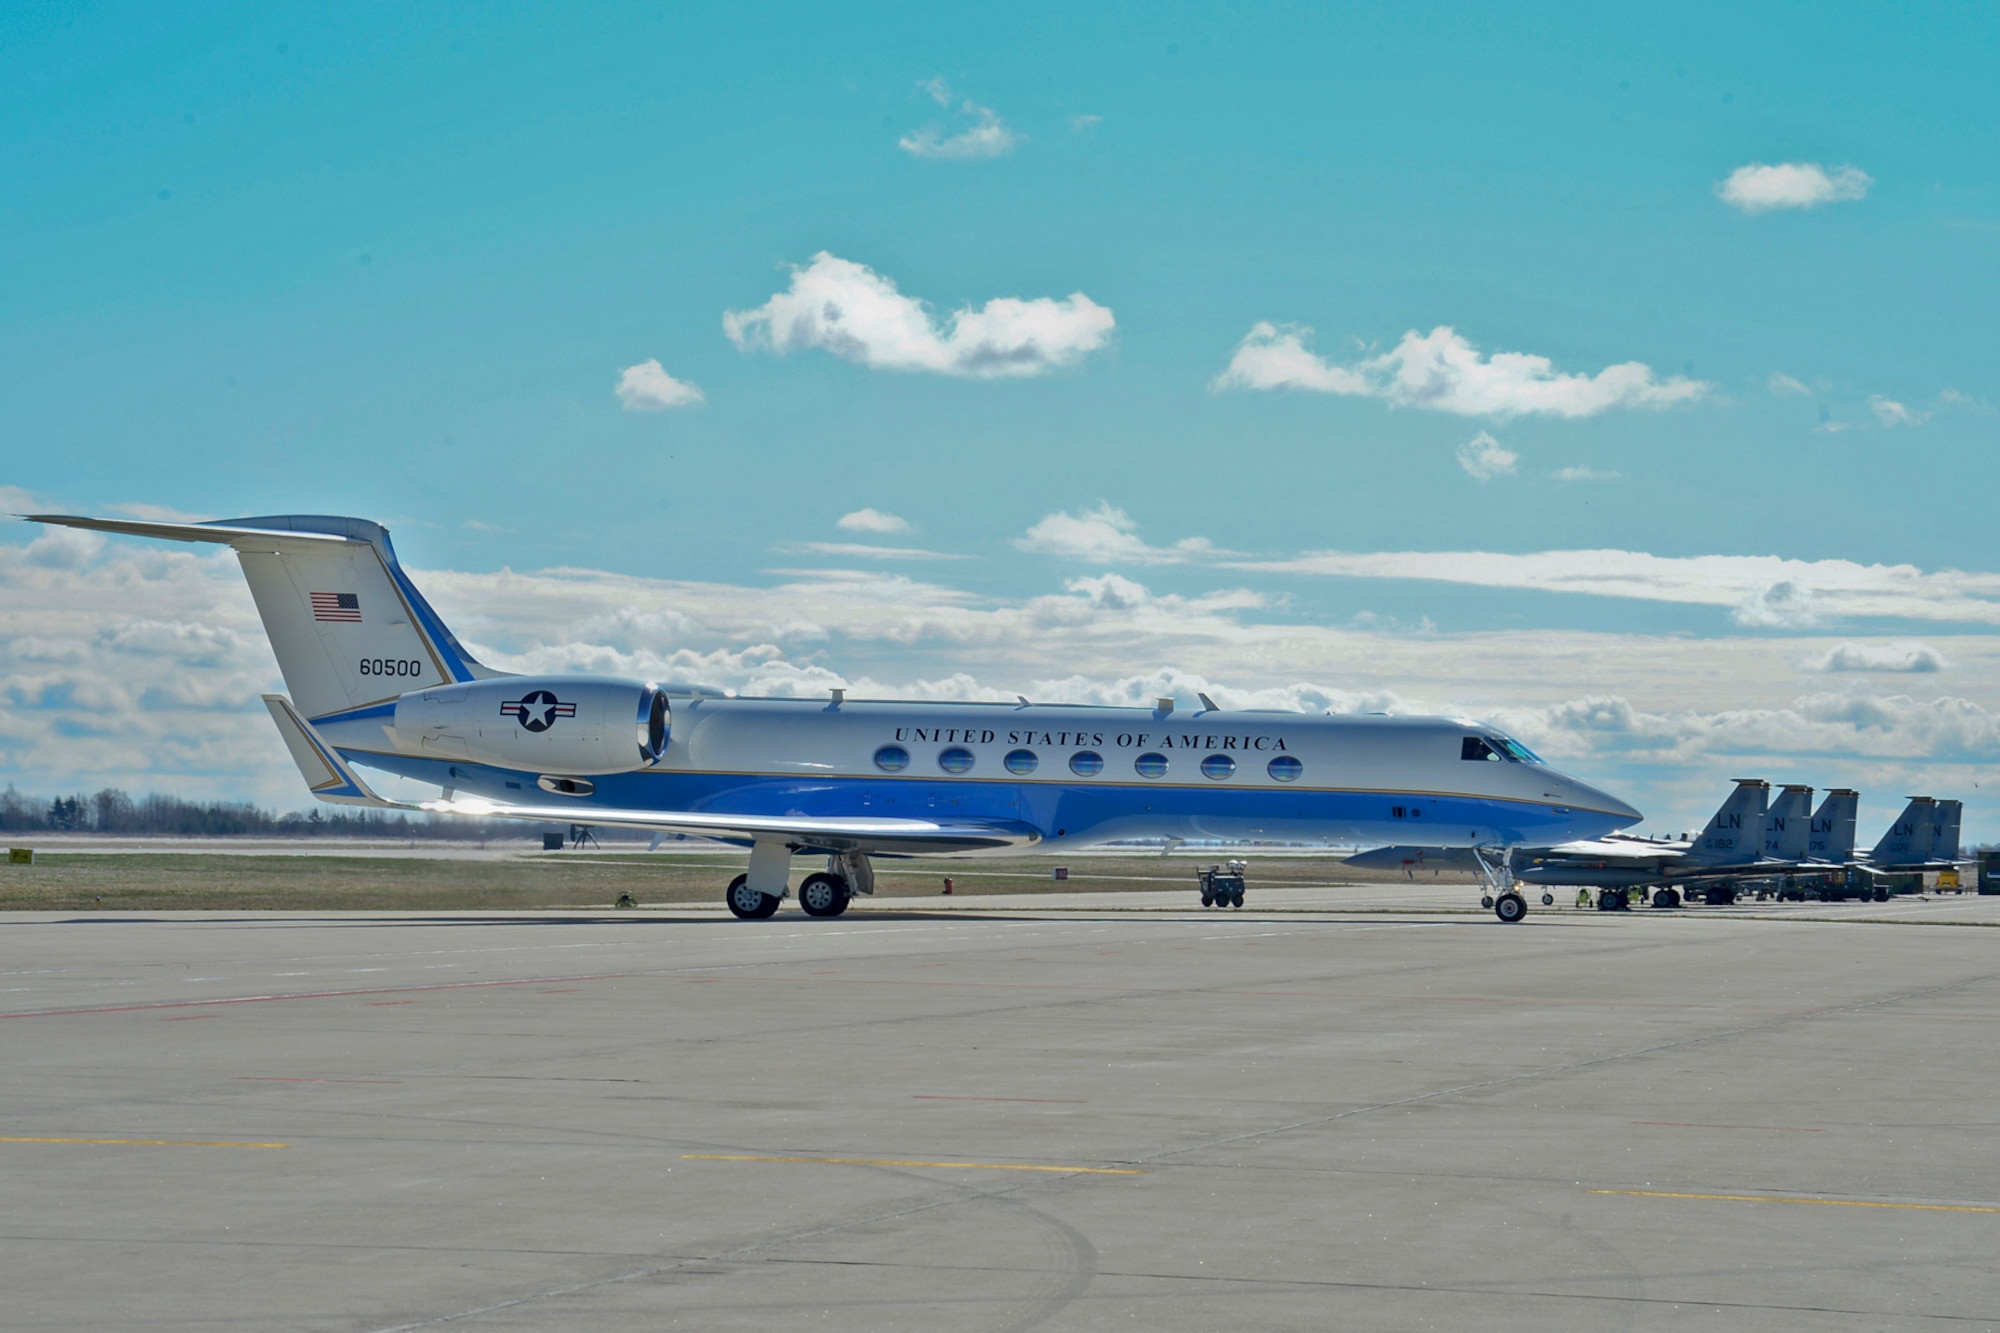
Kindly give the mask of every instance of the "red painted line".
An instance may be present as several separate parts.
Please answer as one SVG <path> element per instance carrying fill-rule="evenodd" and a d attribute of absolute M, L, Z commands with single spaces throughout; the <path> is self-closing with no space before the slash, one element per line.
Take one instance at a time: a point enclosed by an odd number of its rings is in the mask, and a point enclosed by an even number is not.
<path fill-rule="evenodd" d="M 501 988 L 523 986 L 545 986 L 555 983 L 592 981 L 623 978 L 643 974 L 609 973 L 530 978 L 479 982 L 438 983 L 426 985 L 378 987 L 346 990 L 256 995 L 111 1006 L 99 1006 L 6 1012 L 0 1012 L 0 1020 L 154 1011 L 185 1008 L 206 1008 L 241 1004 L 363 997 L 374 995 L 430 993 L 468 989 Z"/>
<path fill-rule="evenodd" d="M 380 1001 L 370 1002 L 370 1007 L 380 1007 L 391 1006 L 412 1005 L 418 1002 L 411 1000 L 393 1000 L 391 1001 Z"/>
<path fill-rule="evenodd" d="M 198 1015 L 188 1015 L 174 1016 L 161 1019 L 160 1021 L 192 1021 L 202 1019 L 220 1018 L 218 1014 L 200 1014 Z"/>
<path fill-rule="evenodd" d="M 317 1077 L 274 1076 L 236 1076 L 237 1081 L 272 1081 L 286 1083 L 329 1083 L 382 1085 L 399 1084 L 401 1080 L 356 1079 Z"/>
<path fill-rule="evenodd" d="M 1691 1122 L 1640 1121 L 1628 1122 L 1634 1125 L 1674 1127 L 1755 1130 L 1778 1132 L 1792 1132 L 1821 1133 L 1826 1131 L 1821 1128 L 1726 1124 L 1715 1124 Z"/>
<path fill-rule="evenodd" d="M 1051 1105 L 1064 1105 L 1064 1107 L 1088 1107 L 1089 1103 L 1077 1097 L 949 1097 L 943 1093 L 912 1093 L 912 1101 L 1045 1101 Z"/>
<path fill-rule="evenodd" d="M 551 994 L 580 993 L 580 988 L 570 987 L 572 988 L 550 989 L 544 990 L 540 993 Z"/>

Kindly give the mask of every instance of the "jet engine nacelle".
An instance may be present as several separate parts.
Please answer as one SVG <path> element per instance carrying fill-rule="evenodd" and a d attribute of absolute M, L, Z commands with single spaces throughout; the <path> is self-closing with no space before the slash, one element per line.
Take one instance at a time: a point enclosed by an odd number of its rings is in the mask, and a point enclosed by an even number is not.
<path fill-rule="evenodd" d="M 670 732 L 670 710 L 666 696 L 654 686 L 635 681 L 597 678 L 519 676 L 442 685 L 404 695 L 396 702 L 393 728 L 398 746 L 407 753 L 479 763 L 541 774 L 601 774 L 630 772 L 653 766 L 665 754 Z"/>

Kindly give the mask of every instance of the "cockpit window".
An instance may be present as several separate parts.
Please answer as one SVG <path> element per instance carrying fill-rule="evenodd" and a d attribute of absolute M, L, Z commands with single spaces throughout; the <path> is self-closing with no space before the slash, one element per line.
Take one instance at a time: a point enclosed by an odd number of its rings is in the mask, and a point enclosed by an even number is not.
<path fill-rule="evenodd" d="M 1501 762 L 1505 757 L 1483 738 L 1478 736 L 1468 736 L 1463 739 L 1461 753 L 1461 760 Z"/>
<path fill-rule="evenodd" d="M 1502 735 L 1494 734 L 1487 736 L 1465 736 L 1462 742 L 1461 759 L 1472 761 L 1542 763 L 1538 756 L 1517 741 Z"/>

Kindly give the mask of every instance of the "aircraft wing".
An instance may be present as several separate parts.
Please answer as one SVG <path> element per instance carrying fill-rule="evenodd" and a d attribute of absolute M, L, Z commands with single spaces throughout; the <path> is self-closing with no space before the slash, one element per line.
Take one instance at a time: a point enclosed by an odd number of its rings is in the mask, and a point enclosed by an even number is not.
<path fill-rule="evenodd" d="M 1597 861 L 1677 861 L 1685 856 L 1685 850 L 1675 846 L 1611 839 L 1599 839 L 1564 843 L 1536 852 L 1539 857 L 1558 857 Z"/>
<path fill-rule="evenodd" d="M 350 806 L 477 817 L 687 833 L 725 839 L 777 838 L 835 851 L 853 850 L 884 853 L 941 853 L 1023 846 L 1040 841 L 1040 832 L 1026 824 L 884 818 L 833 818 L 792 815 L 761 816 L 690 811 L 645 810 L 571 804 L 509 803 L 477 798 L 457 798 L 418 802 L 391 801 L 376 794 L 338 751 L 328 744 L 284 696 L 262 696 L 307 784 L 318 799 Z"/>

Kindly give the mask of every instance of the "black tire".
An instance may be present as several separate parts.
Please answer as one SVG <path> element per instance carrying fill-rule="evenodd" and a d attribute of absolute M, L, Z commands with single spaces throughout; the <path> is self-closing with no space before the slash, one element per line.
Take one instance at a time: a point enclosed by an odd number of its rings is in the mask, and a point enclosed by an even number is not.
<path fill-rule="evenodd" d="M 1241 891 L 1232 893 L 1230 901 L 1233 908 L 1242 908 L 1244 904 L 1244 895 Z"/>
<path fill-rule="evenodd" d="M 842 877 L 831 873 L 819 872 L 808 876 L 799 886 L 797 894 L 799 905 L 807 915 L 818 918 L 831 918 L 840 916 L 849 907 L 850 891 L 847 881 Z"/>
<path fill-rule="evenodd" d="M 748 889 L 746 873 L 733 878 L 725 894 L 725 902 L 734 915 L 740 919 L 767 919 L 774 915 L 779 905 L 779 898 L 772 895 L 754 892 Z"/>
<path fill-rule="evenodd" d="M 1495 900 L 1491 894 L 1482 894 L 1481 901 L 1482 908 L 1491 909 L 1495 907 Z"/>
<path fill-rule="evenodd" d="M 1677 889 L 1669 888 L 1664 891 L 1668 899 L 1667 906 L 1671 908 L 1679 908 L 1682 904 L 1682 896 Z"/>
<path fill-rule="evenodd" d="M 1520 894 L 1510 891 L 1501 894 L 1494 901 L 1494 910 L 1501 923 L 1514 924 L 1522 920 L 1527 913 L 1527 904 Z"/>
<path fill-rule="evenodd" d="M 1214 905 L 1214 898 L 1211 893 L 1204 891 L 1201 896 L 1201 904 L 1205 909 Z"/>
<path fill-rule="evenodd" d="M 1550 892 L 1545 891 L 1541 896 L 1541 902 L 1543 906 L 1553 906 L 1554 902 L 1554 895 Z"/>

